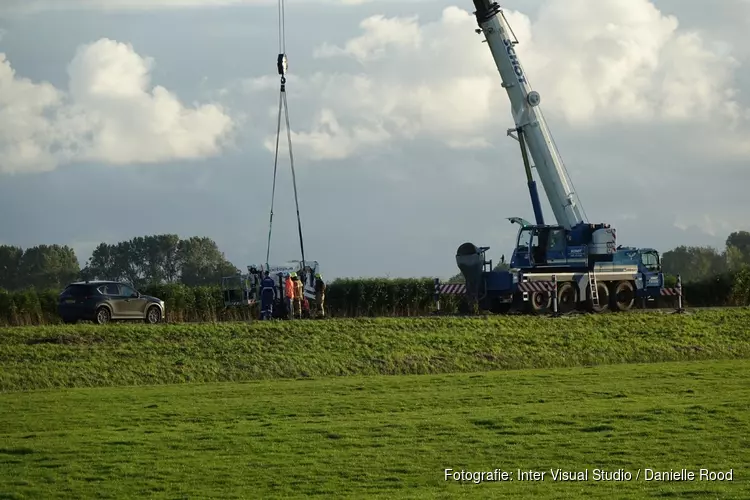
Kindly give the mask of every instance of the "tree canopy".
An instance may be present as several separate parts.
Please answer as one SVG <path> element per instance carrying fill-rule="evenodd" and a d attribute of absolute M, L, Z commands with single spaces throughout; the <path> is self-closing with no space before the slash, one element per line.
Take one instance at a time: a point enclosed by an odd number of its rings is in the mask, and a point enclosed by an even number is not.
<path fill-rule="evenodd" d="M 77 277 L 80 272 L 79 263 L 73 249 L 67 246 L 53 245 L 41 245 L 29 248 L 25 250 L 19 247 L 3 245 L 0 248 L 0 288 L 13 290 L 30 287 L 39 288 L 60 288 Z"/>
<path fill-rule="evenodd" d="M 724 252 L 711 247 L 680 246 L 663 254 L 662 259 L 663 273 L 671 275 L 680 274 L 684 282 L 699 282 L 723 273 L 736 271 L 750 264 L 750 232 L 744 231 L 738 231 L 730 234 L 726 240 Z"/>
<path fill-rule="evenodd" d="M 107 279 L 127 281 L 138 287 L 166 283 L 181 283 L 189 286 L 219 284 L 221 277 L 238 273 L 239 269 L 228 261 L 212 239 L 198 236 L 182 239 L 177 234 L 163 234 L 138 237 L 112 244 L 102 243 L 97 246 L 82 270 L 73 249 L 69 246 L 51 245 L 40 245 L 24 249 L 14 246 L 0 245 L 0 288 L 13 291 L 32 287 L 38 289 L 60 289 L 70 282 L 79 279 Z M 661 254 L 663 272 L 669 276 L 681 275 L 684 283 L 699 282 L 727 272 L 732 272 L 750 266 L 750 231 L 737 231 L 728 235 L 723 252 L 712 247 L 680 246 Z M 459 273 L 449 279 L 450 283 L 464 283 L 464 277 Z M 495 270 L 509 269 L 504 258 L 495 266 Z"/>
<path fill-rule="evenodd" d="M 25 249 L 11 246 L 0 246 L 0 288 L 15 290 L 27 288 L 46 289 L 50 288 L 59 289 L 75 279 L 106 279 L 128 281 L 137 287 L 148 285 L 167 283 L 182 283 L 188 285 L 204 285 L 217 284 L 221 277 L 235 274 L 240 271 L 227 260 L 214 241 L 205 237 L 192 237 L 184 240 L 174 233 L 139 237 L 113 244 L 101 243 L 94 250 L 83 269 L 81 269 L 73 248 L 56 245 L 41 245 Z"/>

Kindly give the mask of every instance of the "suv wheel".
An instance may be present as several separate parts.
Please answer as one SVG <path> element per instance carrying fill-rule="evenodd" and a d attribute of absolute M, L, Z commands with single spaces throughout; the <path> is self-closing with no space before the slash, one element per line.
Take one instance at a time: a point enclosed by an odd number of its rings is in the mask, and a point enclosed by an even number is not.
<path fill-rule="evenodd" d="M 151 306 L 147 311 L 145 319 L 146 323 L 151 324 L 158 324 L 161 319 L 161 312 L 157 306 Z"/>
<path fill-rule="evenodd" d="M 76 324 L 78 320 L 73 318 L 63 318 L 63 323 L 66 324 Z"/>
<path fill-rule="evenodd" d="M 100 307 L 96 312 L 95 323 L 100 324 L 104 324 L 109 323 L 111 319 L 111 315 L 109 311 L 106 307 Z"/>

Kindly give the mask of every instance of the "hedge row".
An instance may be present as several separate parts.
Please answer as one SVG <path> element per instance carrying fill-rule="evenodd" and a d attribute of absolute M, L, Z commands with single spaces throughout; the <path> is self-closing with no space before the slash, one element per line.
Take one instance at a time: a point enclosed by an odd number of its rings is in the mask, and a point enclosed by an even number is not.
<path fill-rule="evenodd" d="M 349 279 L 337 280 L 328 285 L 326 297 L 326 313 L 332 317 L 351 317 L 416 316 L 428 314 L 434 309 L 434 281 L 429 278 L 419 279 Z M 168 322 L 205 322 L 247 320 L 258 316 L 257 307 L 247 308 L 224 307 L 222 291 L 219 287 L 191 287 L 179 284 L 149 286 L 139 289 L 142 293 L 159 297 L 165 301 Z M 57 313 L 57 299 L 60 290 L 50 290 L 39 292 L 32 290 L 10 293 L 0 289 L 0 325 L 30 325 L 60 323 Z M 457 311 L 457 301 L 455 297 L 442 297 L 440 307 L 447 311 Z"/>
<path fill-rule="evenodd" d="M 326 302 L 327 315 L 331 317 L 419 316 L 429 314 L 434 310 L 434 283 L 431 278 L 415 279 L 343 279 L 332 282 L 328 287 Z M 247 320 L 257 316 L 257 308 L 225 308 L 220 287 L 191 287 L 178 285 L 158 285 L 142 288 L 142 293 L 162 298 L 166 302 L 167 320 L 171 322 L 205 322 Z M 56 313 L 58 289 L 39 292 L 32 290 L 10 293 L 0 289 L 0 325 L 31 325 L 57 323 L 61 320 Z M 696 306 L 750 305 L 750 271 L 745 269 L 737 274 L 720 276 L 702 283 L 688 284 L 683 287 L 686 306 Z M 458 301 L 456 296 L 442 296 L 440 309 L 447 313 L 457 312 Z"/>

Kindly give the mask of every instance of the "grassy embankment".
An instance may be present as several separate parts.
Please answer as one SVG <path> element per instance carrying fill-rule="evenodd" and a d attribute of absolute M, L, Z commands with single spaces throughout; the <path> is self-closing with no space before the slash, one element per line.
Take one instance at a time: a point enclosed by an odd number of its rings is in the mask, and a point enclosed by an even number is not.
<path fill-rule="evenodd" d="M 426 376 L 370 377 L 146 387 L 77 389 L 0 394 L 0 498 L 310 498 L 435 498 L 447 494 L 452 498 L 703 498 L 744 499 L 750 497 L 750 411 L 750 364 L 745 360 L 733 360 Z M 733 471 L 733 481 L 646 481 L 645 469 Z M 514 481 L 477 483 L 445 481 L 444 468 L 472 471 L 512 471 Z M 550 468 L 571 471 L 589 470 L 588 482 L 553 482 Z M 594 480 L 594 468 L 632 473 L 630 482 L 603 482 Z M 518 481 L 517 469 L 546 472 L 543 481 Z M 112 349 L 110 354 L 132 368 L 132 360 Z M 71 360 L 71 375 L 81 366 Z M 125 337 L 125 330 L 107 335 Z M 78 348 L 105 351 L 102 346 Z M 162 336 L 152 347 L 166 342 Z"/>
<path fill-rule="evenodd" d="M 743 358 L 750 357 L 750 309 L 700 311 L 686 316 L 657 313 L 579 316 L 560 318 L 508 317 L 345 320 L 174 325 L 114 325 L 103 327 L 88 325 L 0 328 L 0 392 L 43 388 L 137 385 L 189 382 L 240 381 L 258 379 L 355 375 L 448 373 L 506 369 L 539 368 L 641 362 Z"/>

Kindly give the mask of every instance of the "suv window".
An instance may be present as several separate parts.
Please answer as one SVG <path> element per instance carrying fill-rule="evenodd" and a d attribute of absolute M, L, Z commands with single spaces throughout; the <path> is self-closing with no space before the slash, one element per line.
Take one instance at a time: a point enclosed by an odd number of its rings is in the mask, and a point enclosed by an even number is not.
<path fill-rule="evenodd" d="M 91 294 L 92 291 L 92 287 L 85 285 L 69 285 L 64 291 L 63 293 L 74 297 L 84 297 Z"/>
<path fill-rule="evenodd" d="M 129 297 L 135 294 L 136 293 L 134 289 L 126 285 L 119 285 L 120 289 L 120 295 L 125 297 Z"/>
<path fill-rule="evenodd" d="M 98 291 L 104 295 L 112 296 L 116 296 L 120 295 L 118 285 L 112 283 L 110 284 L 106 284 L 99 287 Z"/>

